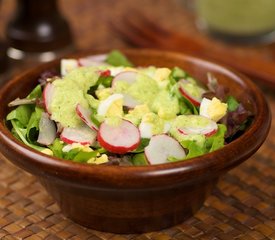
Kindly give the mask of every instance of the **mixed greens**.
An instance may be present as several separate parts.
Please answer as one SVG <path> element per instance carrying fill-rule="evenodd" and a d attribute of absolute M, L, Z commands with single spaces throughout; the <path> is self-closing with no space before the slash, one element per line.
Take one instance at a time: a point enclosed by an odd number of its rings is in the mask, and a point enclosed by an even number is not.
<path fill-rule="evenodd" d="M 208 78 L 208 85 L 204 86 L 178 66 L 171 69 L 151 66 L 147 67 L 136 67 L 120 52 L 115 50 L 108 54 L 98 55 L 77 59 L 65 59 L 61 61 L 60 71 L 50 70 L 42 73 L 38 80 L 38 84 L 25 99 L 16 99 L 8 105 L 15 108 L 7 115 L 6 119 L 14 136 L 30 147 L 49 155 L 73 161 L 94 164 L 137 165 L 157 164 L 185 160 L 211 152 L 221 148 L 245 130 L 252 116 L 237 99 L 229 95 L 226 88 L 218 84 L 217 80 L 209 73 Z"/>

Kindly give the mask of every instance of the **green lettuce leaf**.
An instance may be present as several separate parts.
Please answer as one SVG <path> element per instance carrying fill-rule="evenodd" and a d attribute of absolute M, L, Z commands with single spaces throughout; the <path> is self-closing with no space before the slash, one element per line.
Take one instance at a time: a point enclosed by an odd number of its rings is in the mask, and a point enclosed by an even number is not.
<path fill-rule="evenodd" d="M 227 99 L 227 102 L 226 102 L 228 106 L 228 110 L 229 112 L 233 112 L 233 111 L 237 110 L 238 106 L 239 106 L 239 102 L 237 101 L 235 97 L 231 96 L 230 95 Z"/>
<path fill-rule="evenodd" d="M 180 80 L 185 78 L 188 77 L 188 74 L 182 69 L 178 67 L 174 67 L 171 72 L 169 76 L 170 84 L 174 84 L 173 85 Z"/>
<path fill-rule="evenodd" d="M 87 152 L 79 151 L 74 157 L 72 160 L 76 162 L 86 162 L 91 158 L 93 158 L 97 156 L 97 152 L 95 151 L 91 152 Z"/>
<path fill-rule="evenodd" d="M 13 131 L 15 131 L 17 136 L 18 136 L 23 143 L 30 147 L 39 151 L 41 151 L 45 149 L 46 149 L 46 148 L 38 146 L 28 142 L 27 138 L 26 140 L 27 129 L 21 127 L 21 123 L 17 120 L 13 119 L 15 120 L 11 120 L 11 122 L 13 127 Z"/>
<path fill-rule="evenodd" d="M 189 159 L 191 158 L 200 156 L 208 152 L 204 144 L 203 146 L 198 145 L 196 141 L 188 140 L 184 140 L 186 141 L 182 141 L 181 144 L 184 148 L 188 149 L 188 152 L 185 158 L 185 159 Z"/>
<path fill-rule="evenodd" d="M 35 111 L 33 111 L 30 118 L 27 126 L 27 130 L 26 137 L 28 141 L 33 143 L 37 140 L 39 132 L 39 124 L 41 117 L 41 115 L 43 111 L 43 109 L 38 107 L 35 107 Z"/>
<path fill-rule="evenodd" d="M 218 149 L 223 147 L 224 146 L 225 138 L 225 134 L 227 130 L 226 126 L 223 124 L 218 124 L 218 131 L 213 135 L 207 138 L 206 139 L 206 147 L 208 150 L 208 152 L 212 152 Z"/>
<path fill-rule="evenodd" d="M 80 152 L 80 149 L 78 148 L 75 148 L 71 149 L 71 150 L 67 152 L 63 152 L 63 158 L 67 160 L 73 160 L 76 155 Z"/>
<path fill-rule="evenodd" d="M 29 99 L 39 98 L 42 97 L 42 90 L 41 85 L 37 85 L 31 92 L 27 97 Z"/>
<path fill-rule="evenodd" d="M 52 144 L 52 145 L 49 146 L 49 147 L 52 151 L 54 156 L 56 157 L 63 158 L 63 154 L 64 155 L 62 150 L 64 146 L 65 146 L 63 142 L 61 142 L 59 138 L 56 138 Z"/>
<path fill-rule="evenodd" d="M 144 147 L 145 149 L 146 145 L 147 147 L 150 141 L 151 140 L 147 138 L 143 138 L 142 137 L 141 142 L 137 149 L 131 152 L 134 153 L 139 153 L 144 152 Z"/>
<path fill-rule="evenodd" d="M 100 76 L 97 81 L 95 85 L 91 86 L 87 92 L 87 94 L 89 94 L 95 97 L 96 97 L 95 92 L 98 88 L 99 85 L 102 85 L 107 88 L 112 86 L 111 85 L 111 84 L 114 77 L 112 76 Z"/>
<path fill-rule="evenodd" d="M 111 52 L 110 52 L 107 57 L 106 62 L 111 65 L 114 66 L 118 66 L 131 67 L 134 65 L 126 58 L 127 57 L 120 52 L 121 51 L 115 50 Z"/>
<path fill-rule="evenodd" d="M 218 124 L 218 131 L 213 135 L 209 137 L 206 137 L 206 139 L 203 145 L 198 144 L 196 141 L 192 140 L 185 140 L 180 142 L 181 145 L 186 149 L 187 149 L 187 154 L 185 158 L 183 160 L 192 158 L 200 156 L 210 152 L 212 152 L 221 148 L 224 146 L 226 129 L 226 126 L 222 124 Z"/>
<path fill-rule="evenodd" d="M 180 112 L 182 115 L 191 114 L 198 115 L 199 113 L 199 111 L 197 107 L 191 103 L 188 99 L 183 96 L 182 95 L 179 99 L 180 107 Z"/>
<path fill-rule="evenodd" d="M 136 166 L 141 166 L 148 165 L 148 163 L 144 153 L 138 153 L 140 154 L 135 154 L 131 159 L 132 164 Z"/>
<path fill-rule="evenodd" d="M 100 76 L 98 80 L 97 85 L 101 85 L 100 84 L 107 88 L 112 86 L 111 85 L 111 84 L 114 77 L 112 76 Z"/>
<path fill-rule="evenodd" d="M 21 105 L 19 106 L 13 110 L 7 115 L 6 119 L 7 121 L 16 120 L 22 125 L 19 126 L 23 127 L 27 127 L 29 121 L 32 113 L 34 109 L 35 108 L 31 105 Z M 18 126 L 18 123 L 17 124 Z"/>
<path fill-rule="evenodd" d="M 98 151 L 94 151 L 88 152 L 84 151 L 83 152 L 81 148 L 74 148 L 67 152 L 63 152 L 61 151 L 63 150 L 61 149 L 58 149 L 59 152 L 61 150 L 58 154 L 62 153 L 64 159 L 71 160 L 75 162 L 86 162 L 91 158 L 97 157 Z"/>

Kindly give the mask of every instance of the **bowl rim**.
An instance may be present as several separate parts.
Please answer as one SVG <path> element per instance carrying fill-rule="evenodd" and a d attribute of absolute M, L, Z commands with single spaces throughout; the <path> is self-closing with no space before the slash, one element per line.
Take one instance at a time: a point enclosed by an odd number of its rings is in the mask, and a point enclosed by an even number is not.
<path fill-rule="evenodd" d="M 191 176 L 196 176 L 196 180 L 203 180 L 208 177 L 213 178 L 241 163 L 255 152 L 265 140 L 271 124 L 271 114 L 267 103 L 262 93 L 254 83 L 247 77 L 231 68 L 218 63 L 182 53 L 145 49 L 119 49 L 126 54 L 130 54 L 151 55 L 160 57 L 164 54 L 174 58 L 182 59 L 193 62 L 195 61 L 209 66 L 230 76 L 241 85 L 245 85 L 250 90 L 253 95 L 257 112 L 252 123 L 242 135 L 221 149 L 189 160 L 163 164 L 143 166 L 130 166 L 92 165 L 79 163 L 48 156 L 33 149 L 27 146 L 14 137 L 5 125 L 5 120 L 1 118 L 0 129 L 0 140 L 3 146 L 0 147 L 4 155 L 9 155 L 8 151 L 12 150 L 21 156 L 21 163 L 15 159 L 10 160 L 33 174 L 45 177 L 49 175 L 53 177 L 67 181 L 89 185 L 96 181 L 97 185 L 122 188 L 141 187 L 140 179 L 146 176 L 148 187 L 158 186 L 161 181 L 165 186 L 174 183 L 179 183 L 183 181 L 189 182 L 195 179 Z M 11 88 L 14 83 L 34 72 L 38 73 L 58 63 L 60 58 L 49 63 L 43 64 L 33 69 L 28 70 L 15 77 L 4 85 L 0 90 L 0 103 L 3 95 Z M 97 50 L 73 55 L 79 57 L 94 54 L 105 53 L 110 50 Z M 240 145 L 250 146 L 250 148 L 240 151 L 237 150 Z M 41 169 L 37 173 L 34 170 Z"/>

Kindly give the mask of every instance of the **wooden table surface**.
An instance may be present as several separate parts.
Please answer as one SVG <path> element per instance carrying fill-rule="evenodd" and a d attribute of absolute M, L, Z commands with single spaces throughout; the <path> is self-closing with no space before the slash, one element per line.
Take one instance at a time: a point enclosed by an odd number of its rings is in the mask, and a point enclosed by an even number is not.
<path fill-rule="evenodd" d="M 118 235 L 99 232 L 82 227 L 65 218 L 60 212 L 58 207 L 35 178 L 10 164 L 0 154 L 0 239 L 110 239 L 114 240 L 133 239 L 147 240 L 190 239 L 275 239 L 275 123 L 273 119 L 269 136 L 266 141 L 256 154 L 244 163 L 227 173 L 219 182 L 217 186 L 202 208 L 194 217 L 179 225 L 162 231 L 137 235 Z M 195 26 L 193 15 L 184 8 L 181 0 L 141 0 L 137 1 L 129 0 L 59 0 L 60 7 L 70 23 L 77 48 L 82 50 L 89 49 L 129 47 L 112 30 L 109 23 L 132 13 L 136 9 L 149 16 L 163 26 L 182 32 L 187 33 L 208 43 L 211 47 L 227 49 L 241 55 L 250 56 L 261 53 L 263 58 L 275 59 L 275 45 L 263 46 L 236 46 L 223 43 L 198 32 Z M 2 0 L 0 8 L 0 37 L 4 39 L 4 29 L 14 10 L 15 0 Z M 273 115 L 275 115 L 275 87 L 273 90 L 261 85 L 270 106 Z M 12 68 L 8 74 L 0 80 L 4 81 L 8 80 L 7 75 L 12 76 L 22 68 Z M 23 64 L 24 68 L 30 67 Z"/>

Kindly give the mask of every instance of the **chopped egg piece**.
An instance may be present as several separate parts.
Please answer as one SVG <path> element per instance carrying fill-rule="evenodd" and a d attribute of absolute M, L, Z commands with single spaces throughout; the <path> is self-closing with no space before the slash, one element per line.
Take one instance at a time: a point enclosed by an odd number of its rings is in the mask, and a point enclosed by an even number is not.
<path fill-rule="evenodd" d="M 147 104 L 140 104 L 142 105 L 137 105 L 134 109 L 130 110 L 129 111 L 123 118 L 131 122 L 135 125 L 138 125 L 140 122 L 142 118 L 145 114 L 150 112 L 150 110 Z"/>
<path fill-rule="evenodd" d="M 134 68 L 130 67 L 110 67 L 109 69 L 111 73 L 111 76 L 115 76 L 120 73 L 126 71 L 136 71 L 134 72 L 138 71 Z"/>
<path fill-rule="evenodd" d="M 142 121 L 139 126 L 140 133 L 142 138 L 151 138 L 153 135 L 165 133 L 170 129 L 170 125 L 162 119 L 156 114 L 151 112 L 149 112 L 142 117 Z"/>
<path fill-rule="evenodd" d="M 172 119 L 176 117 L 176 114 L 173 112 L 168 110 L 171 110 L 171 108 L 169 109 L 166 108 L 168 107 L 160 106 L 158 110 L 158 116 L 163 119 Z"/>
<path fill-rule="evenodd" d="M 222 103 L 220 100 L 215 97 L 212 100 L 205 98 L 202 99 L 200 106 L 200 115 L 203 116 L 207 117 L 216 122 L 220 120 L 223 116 L 224 117 L 227 111 L 227 105 L 226 103 Z"/>
<path fill-rule="evenodd" d="M 137 69 L 130 67 L 126 67 L 125 66 L 124 71 L 132 71 L 137 72 Z"/>
<path fill-rule="evenodd" d="M 79 64 L 77 60 L 73 59 L 62 59 L 61 62 L 61 75 L 63 76 L 67 75 L 70 71 L 79 67 Z"/>
<path fill-rule="evenodd" d="M 139 130 L 140 132 L 141 138 L 150 138 L 153 136 L 152 127 L 153 129 L 153 124 L 151 123 L 145 122 L 141 122 L 139 126 Z"/>
<path fill-rule="evenodd" d="M 96 90 L 95 95 L 96 93 L 96 95 L 100 101 L 107 99 L 108 97 L 112 95 L 113 91 L 113 89 L 111 88 L 104 88 Z"/>
<path fill-rule="evenodd" d="M 117 116 L 113 116 L 111 117 L 105 118 L 105 122 L 109 125 L 115 127 L 119 126 L 121 124 L 122 120 L 122 118 Z"/>
<path fill-rule="evenodd" d="M 63 147 L 62 150 L 64 152 L 68 152 L 72 150 L 73 149 L 77 149 L 81 150 L 85 152 L 89 152 L 94 151 L 88 146 L 90 145 L 83 145 L 79 143 L 71 143 L 73 144 L 69 144 Z"/>
<path fill-rule="evenodd" d="M 157 81 L 161 81 L 160 82 L 168 79 L 171 72 L 171 70 L 167 68 L 160 68 L 156 69 L 156 71 L 154 75 L 154 77 Z"/>
<path fill-rule="evenodd" d="M 94 164 L 102 164 L 108 162 L 108 156 L 105 154 L 100 155 L 102 156 L 92 158 L 87 161 L 87 163 Z"/>
<path fill-rule="evenodd" d="M 53 156 L 53 154 L 52 150 L 51 150 L 47 148 L 46 148 L 41 151 L 41 152 L 50 156 Z"/>
<path fill-rule="evenodd" d="M 113 94 L 106 99 L 100 102 L 98 109 L 98 115 L 102 116 L 111 117 L 117 116 L 120 117 L 123 115 L 123 95 L 121 94 Z"/>
<path fill-rule="evenodd" d="M 168 85 L 169 81 L 169 76 L 171 72 L 171 70 L 167 68 L 157 68 L 153 77 L 157 82 L 160 87 L 166 87 Z"/>

